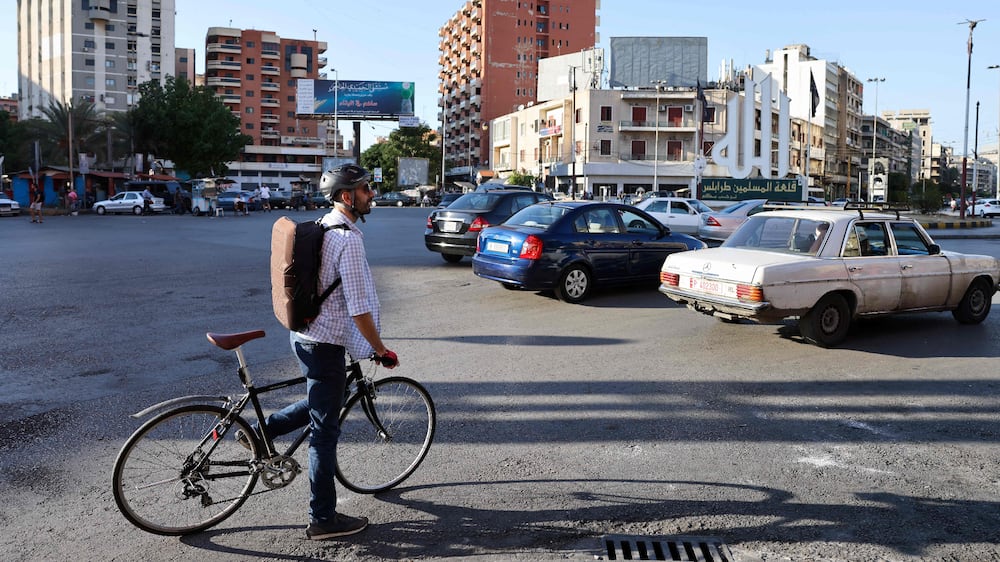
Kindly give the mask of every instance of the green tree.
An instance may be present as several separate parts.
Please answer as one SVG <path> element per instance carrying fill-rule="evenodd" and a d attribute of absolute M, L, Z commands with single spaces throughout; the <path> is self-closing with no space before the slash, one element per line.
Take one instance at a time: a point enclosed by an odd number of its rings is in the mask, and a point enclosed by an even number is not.
<path fill-rule="evenodd" d="M 240 133 L 240 120 L 217 98 L 212 90 L 203 86 L 193 86 L 185 79 L 168 76 L 163 86 L 153 80 L 139 86 L 140 100 L 133 111 L 134 142 L 137 151 L 148 152 L 173 161 L 177 169 L 186 171 L 194 177 L 223 174 L 227 169 L 227 163 L 237 159 L 243 147 L 251 143 L 253 138 Z"/>
<path fill-rule="evenodd" d="M 505 180 L 505 183 L 513 185 L 525 186 L 534 188 L 536 181 L 536 177 L 523 171 L 515 171 L 508 176 Z"/>
<path fill-rule="evenodd" d="M 425 158 L 429 159 L 428 172 L 428 181 L 434 181 L 435 177 L 440 177 L 440 148 L 431 144 L 431 139 L 434 134 L 424 123 L 417 127 L 405 127 L 393 131 L 386 142 L 375 144 L 368 148 L 361 156 L 361 165 L 369 169 L 381 166 L 383 175 L 382 186 L 389 186 L 398 187 L 398 157 Z"/>
<path fill-rule="evenodd" d="M 4 156 L 3 173 L 26 170 L 31 164 L 32 143 L 27 140 L 26 128 L 23 123 L 13 121 L 6 111 L 0 109 L 0 155 Z"/>

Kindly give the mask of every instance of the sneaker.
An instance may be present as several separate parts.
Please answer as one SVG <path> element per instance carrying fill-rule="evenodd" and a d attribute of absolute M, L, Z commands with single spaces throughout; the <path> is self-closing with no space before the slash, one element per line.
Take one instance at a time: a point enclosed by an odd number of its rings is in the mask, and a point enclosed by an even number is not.
<path fill-rule="evenodd" d="M 238 429 L 235 434 L 235 438 L 238 443 L 248 450 L 252 450 L 250 438 L 242 429 Z"/>
<path fill-rule="evenodd" d="M 364 530 L 368 525 L 368 519 L 364 517 L 353 517 L 338 513 L 333 519 L 325 522 L 314 522 L 309 525 L 306 530 L 307 538 L 311 540 L 321 540 L 351 535 L 356 534 Z"/>

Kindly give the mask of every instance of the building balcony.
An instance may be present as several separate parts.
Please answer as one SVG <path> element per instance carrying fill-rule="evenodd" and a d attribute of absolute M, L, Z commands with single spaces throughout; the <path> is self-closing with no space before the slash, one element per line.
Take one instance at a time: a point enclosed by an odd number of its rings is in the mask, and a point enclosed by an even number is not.
<path fill-rule="evenodd" d="M 270 130 L 266 129 L 261 131 L 261 137 L 269 139 L 276 139 L 280 138 L 280 133 L 277 131 L 272 129 Z"/>
<path fill-rule="evenodd" d="M 658 130 L 672 134 L 681 133 L 694 133 L 698 129 L 694 125 L 686 126 L 682 122 L 662 121 L 635 121 L 628 120 L 624 121 L 620 121 L 619 125 L 622 132 L 628 131 L 633 132 L 650 132 L 654 133 Z"/>
<path fill-rule="evenodd" d="M 224 104 L 240 104 L 241 100 L 240 96 L 236 94 L 224 94 L 220 96 L 221 100 Z"/>
<path fill-rule="evenodd" d="M 206 62 L 205 70 L 241 70 L 241 63 L 238 61 L 214 60 L 210 60 Z"/>
<path fill-rule="evenodd" d="M 241 46 L 237 44 L 219 43 L 211 43 L 206 46 L 206 54 L 219 53 L 240 54 L 242 51 Z"/>
<path fill-rule="evenodd" d="M 241 86 L 241 81 L 239 78 L 231 77 L 206 77 L 205 82 L 206 86 L 211 87 L 237 87 Z"/>
<path fill-rule="evenodd" d="M 88 11 L 88 16 L 91 21 L 104 21 L 106 22 L 110 20 L 110 0 L 91 0 Z"/>
<path fill-rule="evenodd" d="M 325 68 L 328 64 L 328 59 L 325 57 L 318 57 L 317 62 L 317 67 L 320 68 Z"/>
<path fill-rule="evenodd" d="M 262 114 L 264 115 L 260 115 L 260 121 L 263 123 L 275 123 L 275 124 L 280 122 L 280 116 L 275 115 Z"/>
<path fill-rule="evenodd" d="M 261 66 L 260 69 L 261 74 L 268 75 L 280 75 L 280 68 L 273 66 Z"/>
<path fill-rule="evenodd" d="M 280 91 L 281 87 L 279 84 L 272 82 L 261 82 L 261 89 L 265 91 Z"/>
<path fill-rule="evenodd" d="M 280 107 L 280 101 L 275 98 L 263 98 L 259 101 L 261 101 L 261 106 L 270 107 Z"/>
<path fill-rule="evenodd" d="M 261 55 L 262 59 L 276 59 L 280 60 L 280 52 L 273 50 L 262 50 Z"/>

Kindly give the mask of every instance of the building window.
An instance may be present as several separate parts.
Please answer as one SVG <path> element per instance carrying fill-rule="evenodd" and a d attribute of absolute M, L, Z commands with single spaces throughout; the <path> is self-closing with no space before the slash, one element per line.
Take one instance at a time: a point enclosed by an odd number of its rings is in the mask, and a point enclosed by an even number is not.
<path fill-rule="evenodd" d="M 91 40 L 85 40 L 83 44 L 84 48 L 94 48 L 97 46 L 96 45 L 95 41 Z"/>
<path fill-rule="evenodd" d="M 252 65 L 255 64 L 255 58 L 252 57 L 248 57 L 246 60 L 246 64 Z"/>
<path fill-rule="evenodd" d="M 114 105 L 115 103 L 115 98 L 111 96 L 104 96 L 104 101 L 106 105 Z"/>
<path fill-rule="evenodd" d="M 716 121 L 716 107 L 707 107 L 703 109 L 703 122 L 713 123 L 717 122 Z"/>
<path fill-rule="evenodd" d="M 105 67 L 108 68 L 115 68 L 115 66 L 116 62 L 113 60 L 106 60 L 105 63 Z"/>
<path fill-rule="evenodd" d="M 611 140 L 600 140 L 600 155 L 605 156 L 609 156 L 611 153 Z"/>
<path fill-rule="evenodd" d="M 85 29 L 88 30 L 93 30 L 94 28 L 94 23 L 92 22 L 85 22 Z"/>
<path fill-rule="evenodd" d="M 295 132 L 295 128 L 294 126 L 290 126 L 286 128 L 286 132 L 294 134 Z"/>
<path fill-rule="evenodd" d="M 115 31 L 115 25 L 113 24 L 106 24 L 106 31 L 112 32 Z"/>
<path fill-rule="evenodd" d="M 105 82 L 106 86 L 111 87 L 115 87 L 116 85 L 116 79 L 110 78 L 109 78 L 105 80 Z"/>
<path fill-rule="evenodd" d="M 245 127 L 247 130 L 251 130 L 254 129 L 254 124 L 252 123 L 247 123 L 246 122 Z"/>
<path fill-rule="evenodd" d="M 600 111 L 600 121 L 612 121 L 612 106 L 601 106 Z"/>
<path fill-rule="evenodd" d="M 682 158 L 682 141 L 668 141 L 667 146 L 667 161 L 680 161 Z"/>
<path fill-rule="evenodd" d="M 85 80 L 85 85 L 89 87 L 93 87 L 95 82 L 94 81 L 94 77 L 92 76 L 87 76 Z"/>
<path fill-rule="evenodd" d="M 246 47 L 250 48 L 254 48 L 255 46 L 255 42 L 253 41 L 247 41 L 246 43 Z"/>
<path fill-rule="evenodd" d="M 105 48 L 108 50 L 113 50 L 115 49 L 115 45 L 114 42 L 106 42 L 105 44 Z"/>
<path fill-rule="evenodd" d="M 245 93 L 246 97 L 254 97 L 254 91 L 252 90 L 246 90 Z"/>
<path fill-rule="evenodd" d="M 91 67 L 95 66 L 95 62 L 94 59 L 85 59 L 85 63 L 84 61 L 85 66 L 89 66 Z"/>
<path fill-rule="evenodd" d="M 253 74 L 247 74 L 243 77 L 248 81 L 254 81 L 255 79 L 255 75 Z"/>
<path fill-rule="evenodd" d="M 248 107 L 245 109 L 245 113 L 249 114 L 253 114 L 254 112 L 254 108 L 252 107 Z"/>

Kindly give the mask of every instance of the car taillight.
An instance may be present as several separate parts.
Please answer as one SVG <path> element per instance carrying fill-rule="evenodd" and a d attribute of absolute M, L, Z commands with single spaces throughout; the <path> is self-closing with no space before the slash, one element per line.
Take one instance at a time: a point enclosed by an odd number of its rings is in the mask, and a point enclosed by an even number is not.
<path fill-rule="evenodd" d="M 662 271 L 660 273 L 660 280 L 661 284 L 671 286 L 679 286 L 679 274 Z"/>
<path fill-rule="evenodd" d="M 738 284 L 736 290 L 737 298 L 742 301 L 761 302 L 764 300 L 762 288 L 756 285 Z"/>
<path fill-rule="evenodd" d="M 542 240 L 533 235 L 529 235 L 522 245 L 519 257 L 522 259 L 535 260 L 541 257 L 543 246 Z"/>
<path fill-rule="evenodd" d="M 426 228 L 431 229 L 433 228 L 433 214 L 429 215 L 428 215 L 427 221 L 426 224 Z"/>
<path fill-rule="evenodd" d="M 709 226 L 713 226 L 717 227 L 722 225 L 713 217 L 711 216 L 706 216 L 704 221 L 705 225 Z"/>
<path fill-rule="evenodd" d="M 470 225 L 468 230 L 471 232 L 480 231 L 484 228 L 489 227 L 489 223 L 481 217 L 476 217 Z"/>

